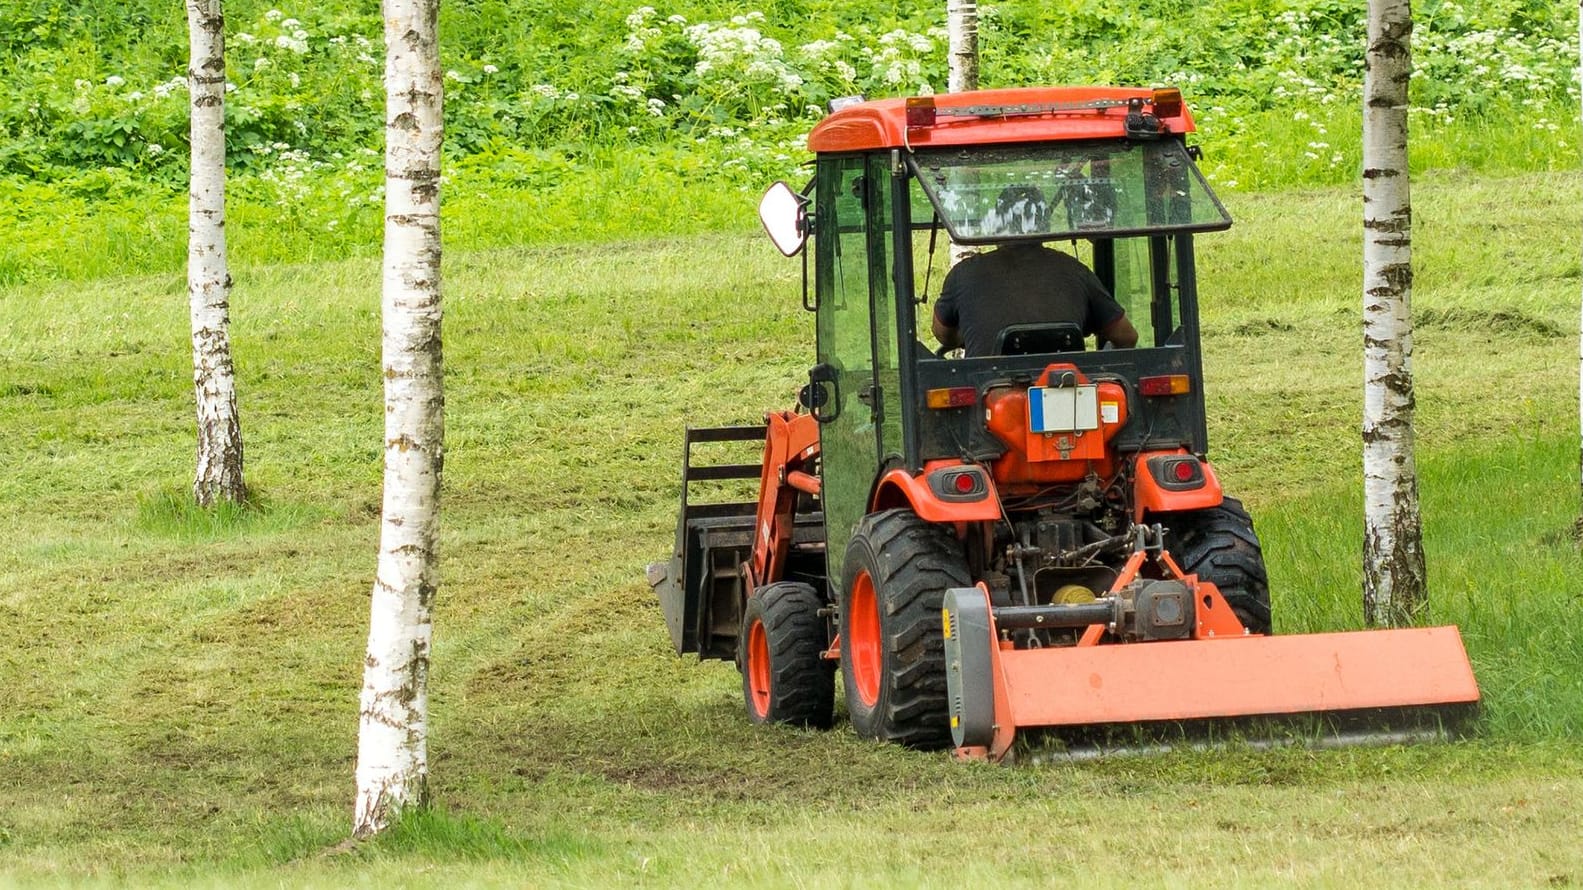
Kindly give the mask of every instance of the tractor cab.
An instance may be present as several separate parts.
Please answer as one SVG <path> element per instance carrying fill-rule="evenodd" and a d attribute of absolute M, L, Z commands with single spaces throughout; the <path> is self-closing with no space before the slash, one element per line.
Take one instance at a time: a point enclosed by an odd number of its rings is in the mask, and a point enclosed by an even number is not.
<path fill-rule="evenodd" d="M 1107 486 L 1123 471 L 1118 455 L 1165 451 L 1203 455 L 1206 447 L 1192 234 L 1228 228 L 1231 220 L 1193 162 L 1196 153 L 1183 139 L 1194 125 L 1176 90 L 1059 88 L 1006 90 L 864 103 L 837 110 L 814 129 L 808 144 L 817 155 L 811 205 L 780 183 L 767 194 L 760 213 L 782 252 L 795 253 L 813 235 L 814 281 L 805 305 L 816 313 L 818 363 L 812 368 L 808 404 L 820 425 L 830 577 L 840 578 L 848 534 L 862 516 L 878 508 L 916 503 L 907 489 L 967 461 L 988 467 L 1000 497 L 1023 498 L 1053 488 L 1079 488 L 1095 471 Z M 1074 255 L 1094 272 L 1140 333 L 1135 349 L 1104 349 L 1069 323 L 1027 324 L 998 332 L 995 353 L 964 358 L 937 352 L 931 332 L 932 307 L 947 271 L 948 241 L 985 250 L 1042 243 Z M 980 485 L 953 481 L 988 497 L 991 479 Z M 1105 521 L 1120 524 L 1125 511 L 1112 511 Z M 1062 452 L 1101 460 L 1059 460 Z M 972 492 L 951 492 L 962 505 Z"/>

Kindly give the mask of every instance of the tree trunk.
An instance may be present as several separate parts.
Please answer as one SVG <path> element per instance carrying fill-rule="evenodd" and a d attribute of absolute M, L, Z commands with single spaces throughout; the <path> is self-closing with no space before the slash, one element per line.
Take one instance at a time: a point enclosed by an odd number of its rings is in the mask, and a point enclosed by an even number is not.
<path fill-rule="evenodd" d="M 1369 625 L 1412 624 L 1426 603 L 1425 570 L 1414 454 L 1410 295 L 1412 279 L 1407 113 L 1410 55 L 1411 14 L 1409 0 L 1369 0 L 1363 127 L 1364 270 L 1363 293 L 1364 343 L 1364 411 L 1362 431 L 1365 509 L 1364 572 L 1364 614 Z"/>
<path fill-rule="evenodd" d="M 1583 544 L 1583 315 L 1580 315 L 1579 399 L 1580 441 L 1579 474 L 1580 487 L 1579 494 L 1579 514 L 1574 527 L 1574 537 Z M 1583 71 L 1583 0 L 1579 2 L 1579 51 L 1580 71 Z M 1580 300 L 1580 307 L 1583 307 L 1583 300 Z"/>
<path fill-rule="evenodd" d="M 444 428 L 439 207 L 442 89 L 437 30 L 438 0 L 385 0 L 386 86 L 386 202 L 383 279 L 383 369 L 385 385 L 385 469 L 379 562 L 372 593 L 370 627 L 361 701 L 354 836 L 366 837 L 384 829 L 403 808 L 425 804 L 427 795 L 426 714 L 433 599 L 437 588 L 437 545 Z"/>
<path fill-rule="evenodd" d="M 948 93 L 978 90 L 979 84 L 978 14 L 976 0 L 947 0 L 948 58 Z M 952 266 L 974 253 L 976 249 L 953 243 L 950 248 Z"/>
<path fill-rule="evenodd" d="M 196 503 L 207 508 L 220 500 L 244 502 L 243 449 L 228 328 L 231 280 L 228 273 L 225 234 L 225 165 L 224 88 L 226 80 L 222 0 L 186 0 L 191 54 L 189 71 L 191 167 L 190 173 L 188 287 L 193 354 L 197 433 L 196 468 L 193 492 Z"/>

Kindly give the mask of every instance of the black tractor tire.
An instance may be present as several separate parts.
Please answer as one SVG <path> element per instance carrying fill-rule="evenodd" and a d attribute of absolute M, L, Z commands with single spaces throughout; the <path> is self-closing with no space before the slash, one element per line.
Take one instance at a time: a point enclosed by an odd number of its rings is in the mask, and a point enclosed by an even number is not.
<path fill-rule="evenodd" d="M 960 542 L 949 528 L 929 523 L 904 508 L 867 515 L 857 526 L 845 555 L 840 616 L 844 689 L 849 718 L 855 731 L 862 737 L 894 742 L 918 749 L 938 749 L 950 744 L 941 606 L 945 589 L 972 585 Z"/>
<path fill-rule="evenodd" d="M 1248 630 L 1254 633 L 1267 634 L 1272 630 L 1271 609 L 1267 576 L 1260 543 L 1251 518 L 1238 499 L 1226 497 L 1218 507 L 1178 514 L 1165 523 L 1168 530 L 1166 547 L 1184 572 L 1194 574 L 1214 584 Z"/>
<path fill-rule="evenodd" d="M 777 582 L 758 589 L 747 599 L 739 647 L 744 699 L 750 721 L 756 724 L 779 723 L 827 730 L 834 722 L 834 663 L 821 657 L 829 643 L 826 619 L 818 613 L 826 603 L 811 585 L 794 582 Z"/>

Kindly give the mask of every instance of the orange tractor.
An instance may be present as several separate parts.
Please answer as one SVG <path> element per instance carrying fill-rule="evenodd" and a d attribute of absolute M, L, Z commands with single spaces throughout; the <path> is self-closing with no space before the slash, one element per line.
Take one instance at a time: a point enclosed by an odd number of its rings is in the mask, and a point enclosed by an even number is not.
<path fill-rule="evenodd" d="M 1410 716 L 1435 725 L 1476 708 L 1478 692 L 1458 631 L 1449 627 L 1274 637 L 1261 545 L 1242 503 L 1224 494 L 1208 453 L 1193 237 L 1232 223 L 1195 164 L 1192 117 L 1177 90 L 1039 87 L 851 103 L 832 111 L 808 136 L 816 161 L 810 190 L 772 186 L 759 207 L 766 227 L 783 254 L 804 256 L 804 306 L 816 315 L 817 357 L 796 411 L 771 413 L 763 426 L 687 430 L 680 514 L 673 558 L 648 570 L 677 652 L 737 661 L 750 719 L 822 727 L 833 724 L 837 667 L 851 724 L 863 736 L 999 760 L 1011 753 L 1020 730 L 1062 731 L 1318 713 L 1342 719 Z M 955 357 L 927 348 L 929 286 L 941 232 L 960 245 L 1069 242 L 1128 313 L 1141 334 L 1132 348 L 1091 348 L 1072 324 L 1020 325 L 1000 333 L 996 355 Z M 1053 210 L 1035 232 L 996 219 L 995 198 L 1008 188 L 1037 189 Z M 708 464 L 699 455 L 730 441 L 763 443 L 762 461 Z M 705 499 L 703 484 L 759 478 L 757 501 Z M 805 269 L 812 239 L 812 290 Z"/>

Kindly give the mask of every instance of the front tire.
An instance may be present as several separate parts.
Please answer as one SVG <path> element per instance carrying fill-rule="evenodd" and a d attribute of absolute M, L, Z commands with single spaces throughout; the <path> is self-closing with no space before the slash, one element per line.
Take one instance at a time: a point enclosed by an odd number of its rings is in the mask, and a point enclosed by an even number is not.
<path fill-rule="evenodd" d="M 858 735 L 927 750 L 950 744 L 941 609 L 945 589 L 972 585 L 960 543 L 947 528 L 922 521 L 911 510 L 899 509 L 868 515 L 858 525 L 846 553 L 843 575 L 841 629 L 844 688 L 850 721 Z"/>
<path fill-rule="evenodd" d="M 1166 543 L 1181 569 L 1214 584 L 1248 630 L 1254 633 L 1269 634 L 1272 628 L 1271 606 L 1262 549 L 1251 518 L 1238 499 L 1226 497 L 1218 507 L 1179 515 L 1169 522 L 1171 537 Z"/>
<path fill-rule="evenodd" d="M 825 619 L 818 614 L 825 602 L 811 585 L 793 582 L 777 582 L 758 589 L 747 601 L 740 640 L 744 700 L 750 720 L 755 724 L 778 723 L 825 729 L 833 724 L 834 700 L 833 664 L 822 657 L 829 642 Z"/>

